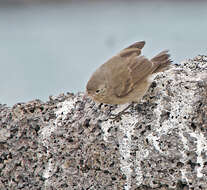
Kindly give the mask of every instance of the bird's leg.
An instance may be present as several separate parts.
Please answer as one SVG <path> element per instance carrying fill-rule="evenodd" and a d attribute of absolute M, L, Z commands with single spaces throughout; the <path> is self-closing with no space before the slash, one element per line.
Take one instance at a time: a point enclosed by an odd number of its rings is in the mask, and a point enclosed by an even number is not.
<path fill-rule="evenodd" d="M 130 104 L 122 110 L 116 114 L 111 114 L 112 118 L 111 116 L 110 119 L 119 120 L 121 117 L 121 115 L 127 114 L 131 112 L 127 111 L 125 110 L 127 110 L 132 106 L 134 106 L 134 102 L 133 102 Z"/>

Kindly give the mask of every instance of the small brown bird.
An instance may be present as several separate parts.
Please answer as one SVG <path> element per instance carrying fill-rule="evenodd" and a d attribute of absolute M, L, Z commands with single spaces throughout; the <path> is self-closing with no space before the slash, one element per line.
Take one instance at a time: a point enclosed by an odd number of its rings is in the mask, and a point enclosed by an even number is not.
<path fill-rule="evenodd" d="M 163 51 L 150 60 L 141 55 L 141 49 L 145 46 L 145 41 L 141 41 L 135 43 L 124 49 L 110 59 L 99 67 L 93 74 L 87 84 L 86 89 L 88 95 L 92 97 L 96 101 L 101 103 L 112 104 L 122 104 L 134 102 L 139 102 L 140 100 L 145 94 L 152 83 L 151 76 L 156 73 L 161 72 L 167 69 L 171 64 L 170 56 L 167 51 Z"/>

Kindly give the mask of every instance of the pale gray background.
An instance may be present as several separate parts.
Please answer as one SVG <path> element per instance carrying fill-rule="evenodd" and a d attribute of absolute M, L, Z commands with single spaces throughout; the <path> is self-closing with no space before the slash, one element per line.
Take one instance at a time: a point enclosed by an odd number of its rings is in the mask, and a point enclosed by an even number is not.
<path fill-rule="evenodd" d="M 15 103 L 28 101 L 34 99 L 48 100 L 48 95 L 57 95 L 64 92 L 73 92 L 84 91 L 86 82 L 93 71 L 101 64 L 121 49 L 136 41 L 142 40 L 146 40 L 147 44 L 143 52 L 147 57 L 151 57 L 164 49 L 169 49 L 176 63 L 195 56 L 199 54 L 207 54 L 207 3 L 204 1 L 197 1 L 193 2 L 187 1 L 92 1 L 70 1 L 62 3 L 25 3 L 7 4 L 1 0 L 0 5 L 0 103 L 5 103 L 11 106 Z"/>

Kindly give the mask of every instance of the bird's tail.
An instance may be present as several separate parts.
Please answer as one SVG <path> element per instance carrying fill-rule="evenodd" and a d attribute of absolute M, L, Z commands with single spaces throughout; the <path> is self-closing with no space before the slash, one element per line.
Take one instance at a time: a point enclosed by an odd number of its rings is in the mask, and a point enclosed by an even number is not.
<path fill-rule="evenodd" d="M 153 72 L 154 73 L 163 72 L 161 71 L 167 70 L 170 66 L 172 62 L 169 58 L 170 58 L 170 53 L 169 55 L 168 51 L 163 51 L 157 55 L 153 58 L 151 60 L 153 63 L 155 67 L 153 68 L 155 68 Z"/>

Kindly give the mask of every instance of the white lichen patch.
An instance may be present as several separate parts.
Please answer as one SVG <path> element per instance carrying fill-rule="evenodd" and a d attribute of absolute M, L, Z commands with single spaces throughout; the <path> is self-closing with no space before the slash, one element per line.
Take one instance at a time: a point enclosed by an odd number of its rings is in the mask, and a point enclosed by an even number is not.
<path fill-rule="evenodd" d="M 189 150 L 188 141 L 186 137 L 184 136 L 182 132 L 180 132 L 179 135 L 183 144 L 185 150 Z M 187 174 L 187 171 L 185 167 L 184 167 L 180 169 L 181 173 L 182 177 L 181 175 L 182 180 L 187 182 L 188 184 L 188 178 L 186 174 Z M 184 151 L 181 151 L 182 156 L 181 161 L 181 162 L 185 163 L 188 158 L 188 157 L 185 153 Z"/>
<path fill-rule="evenodd" d="M 57 106 L 58 108 L 55 113 L 57 117 L 54 123 L 57 123 L 60 118 L 62 118 L 63 121 L 66 117 L 67 113 L 69 113 L 71 109 L 73 109 L 77 100 L 77 98 L 76 98 L 72 100 L 67 100 L 58 104 Z"/>
<path fill-rule="evenodd" d="M 54 130 L 55 132 L 56 126 L 54 125 L 48 125 L 46 126 L 41 129 L 41 132 L 40 137 L 41 135 L 42 142 L 46 147 L 47 145 L 47 141 L 48 139 L 51 135 Z"/>
<path fill-rule="evenodd" d="M 55 111 L 56 119 L 49 125 L 48 125 L 41 129 L 41 135 L 40 135 L 45 146 L 47 146 L 48 138 L 50 138 L 51 134 L 56 131 L 59 125 L 61 126 L 61 122 L 65 119 L 67 115 L 74 107 L 77 100 L 77 98 L 73 99 L 67 100 L 58 104 L 57 105 L 57 110 Z"/>
<path fill-rule="evenodd" d="M 163 94 L 160 99 L 158 99 L 157 105 L 158 105 L 154 112 L 156 116 L 156 120 L 153 127 L 153 132 L 147 136 L 150 143 L 154 148 L 162 154 L 170 154 L 170 152 L 161 150 L 159 142 L 162 135 L 167 135 L 176 129 L 177 130 L 183 145 L 184 150 L 180 152 L 182 156 L 181 162 L 182 160 L 184 164 L 187 160 L 187 156 L 185 150 L 189 150 L 188 144 L 189 144 L 188 140 L 183 134 L 184 131 L 187 132 L 198 139 L 197 144 L 197 153 L 198 155 L 197 162 L 202 166 L 197 168 L 197 176 L 202 178 L 203 174 L 202 175 L 201 171 L 203 167 L 203 161 L 201 155 L 201 151 L 207 151 L 206 146 L 206 140 L 203 135 L 194 133 L 190 128 L 186 129 L 187 124 L 188 120 L 183 118 L 186 117 L 187 119 L 192 112 L 193 114 L 193 107 L 196 100 L 199 99 L 199 95 L 196 91 L 196 86 L 197 80 L 191 76 L 180 75 L 178 81 L 174 80 L 171 83 L 172 89 L 177 88 L 176 96 L 171 97 L 171 101 L 169 102 L 170 112 L 168 119 L 163 121 L 162 125 L 160 125 L 160 120 L 162 117 L 162 111 L 169 111 L 165 109 L 165 104 L 163 100 L 163 97 L 167 96 L 167 91 L 163 90 L 162 92 Z M 181 169 L 182 179 L 187 182 L 189 181 L 187 177 L 187 171 L 185 167 Z M 183 88 L 181 84 L 182 79 L 184 84 L 189 84 L 185 82 L 188 81 L 192 88 Z M 166 79 L 169 80 L 171 79 Z"/>
<path fill-rule="evenodd" d="M 183 134 L 184 133 L 180 132 L 179 135 L 180 136 L 185 150 L 189 150 L 188 144 L 188 140 L 187 139 Z"/>
<path fill-rule="evenodd" d="M 134 128 L 136 124 L 137 120 L 137 119 L 129 114 L 124 114 L 120 117 L 122 117 L 121 121 L 115 124 L 118 125 L 121 134 L 120 135 L 118 138 L 119 144 L 119 151 L 121 156 L 120 159 L 121 169 L 123 173 L 124 173 L 126 177 L 126 181 L 125 190 L 130 190 L 131 188 L 131 182 L 132 168 L 133 164 L 131 160 L 131 154 L 130 156 L 132 142 L 131 137 L 133 133 L 134 135 Z M 113 119 L 110 119 L 102 123 L 102 130 L 104 131 L 104 135 L 103 138 L 106 142 L 108 140 L 108 136 L 109 136 L 108 130 L 111 126 L 111 123 Z M 125 105 L 123 106 L 119 106 L 113 113 L 113 114 L 118 113 L 128 106 L 129 105 Z M 140 173 L 140 177 L 141 176 L 143 175 Z M 138 171 L 141 172 L 141 171 L 141 169 Z"/>
<path fill-rule="evenodd" d="M 131 188 L 131 182 L 132 168 L 133 164 L 131 158 L 131 154 L 130 156 L 132 142 L 131 137 L 133 133 L 134 135 L 134 128 L 137 121 L 137 119 L 130 115 L 123 115 L 120 123 L 119 128 L 122 133 L 122 135 L 119 139 L 119 149 L 121 156 L 120 160 L 121 164 L 121 168 L 122 172 L 126 175 L 126 180 L 127 182 L 125 186 L 125 190 L 130 190 Z M 141 170 L 140 171 L 141 173 Z"/>
<path fill-rule="evenodd" d="M 103 132 L 103 137 L 104 141 L 108 142 L 109 132 L 108 131 L 111 127 L 111 121 L 109 118 L 109 120 L 102 122 L 101 127 L 101 128 Z"/>
<path fill-rule="evenodd" d="M 70 113 L 73 108 L 78 100 L 77 98 L 73 98 L 75 99 L 70 99 L 60 103 L 57 105 L 57 109 L 55 112 L 56 118 L 51 125 L 48 125 L 46 126 L 42 129 L 40 134 L 41 138 L 43 144 L 47 147 L 49 146 L 49 141 L 51 134 L 57 130 L 58 130 L 58 127 L 62 125 L 62 123 L 66 118 L 68 113 Z M 44 186 L 47 187 L 48 184 L 49 186 L 49 178 L 53 175 L 55 167 L 54 166 L 53 160 L 51 157 L 48 162 L 42 176 L 45 178 L 46 178 Z M 49 153 L 49 150 L 46 151 Z"/>
<path fill-rule="evenodd" d="M 119 129 L 121 133 L 122 134 L 118 137 L 119 143 L 119 151 L 121 156 L 120 158 L 121 168 L 122 172 L 126 175 L 126 179 L 125 190 L 130 190 L 131 188 L 131 178 L 133 170 L 133 166 L 132 159 L 130 153 L 131 152 L 132 140 L 131 138 L 134 133 L 134 129 L 138 120 L 136 118 L 129 114 L 123 114 L 120 122 L 115 125 L 119 125 Z M 141 162 L 143 155 L 144 151 L 140 149 L 139 153 L 137 150 L 136 154 L 137 156 L 135 161 L 136 163 L 135 169 L 137 182 L 137 186 L 141 184 L 143 180 L 143 176 L 141 168 Z M 111 124 L 112 120 L 110 119 L 102 123 L 102 129 L 104 132 L 104 140 L 107 141 L 108 139 L 108 134 L 109 136 L 108 130 L 111 126 Z M 125 105 L 118 106 L 118 108 L 113 111 L 112 114 L 116 115 L 122 111 L 130 105 L 128 104 L 123 104 Z M 144 153 L 146 154 L 144 155 L 148 155 L 148 151 Z"/>
<path fill-rule="evenodd" d="M 54 165 L 52 161 L 52 159 L 49 159 L 48 163 L 47 164 L 44 172 L 42 176 L 43 177 L 46 179 L 47 179 L 52 176 L 52 175 L 54 172 L 53 173 L 54 169 Z"/>
<path fill-rule="evenodd" d="M 140 146 L 138 151 L 136 151 L 136 160 L 135 164 L 136 164 L 135 168 L 136 176 L 136 183 L 139 187 L 142 184 L 143 180 L 143 174 L 142 169 L 141 162 L 143 159 L 148 157 L 149 155 L 149 151 L 145 149 L 143 148 L 145 147 Z"/>
<path fill-rule="evenodd" d="M 149 141 L 154 147 L 156 150 L 163 154 L 163 151 L 160 149 L 159 142 L 158 142 L 160 138 L 152 134 L 149 134 L 147 137 Z"/>
<path fill-rule="evenodd" d="M 49 159 L 49 160 L 44 171 L 42 175 L 43 178 L 45 178 L 45 181 L 44 185 L 45 189 L 50 185 L 50 181 L 49 178 L 54 174 L 55 170 L 56 170 L 55 165 L 52 159 Z"/>
<path fill-rule="evenodd" d="M 202 155 L 202 151 L 203 152 L 207 153 L 207 140 L 202 133 L 198 133 L 194 132 L 189 134 L 193 137 L 196 138 L 197 146 L 197 151 L 196 149 L 197 157 L 197 162 L 199 165 L 197 168 L 197 177 L 199 178 L 203 177 L 203 175 L 202 170 L 204 166 L 204 162 L 201 153 Z"/>

